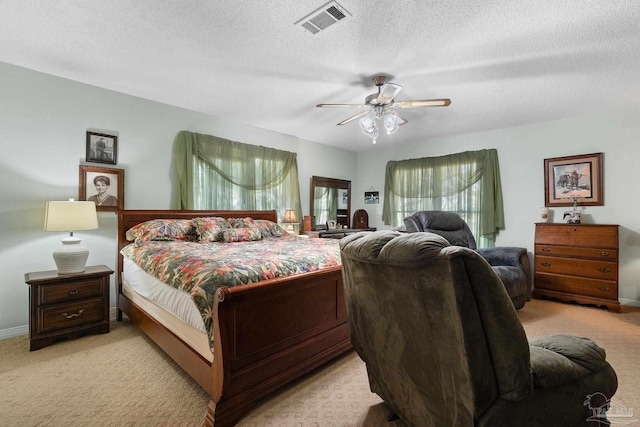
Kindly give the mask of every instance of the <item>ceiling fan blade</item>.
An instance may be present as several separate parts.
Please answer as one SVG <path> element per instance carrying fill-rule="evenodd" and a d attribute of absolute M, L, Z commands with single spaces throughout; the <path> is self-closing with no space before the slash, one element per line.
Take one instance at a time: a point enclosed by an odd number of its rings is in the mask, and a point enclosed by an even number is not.
<path fill-rule="evenodd" d="M 363 111 L 344 120 L 336 124 L 339 125 L 344 125 L 350 123 L 350 122 L 365 116 L 370 113 L 370 110 L 365 110 L 367 111 Z"/>
<path fill-rule="evenodd" d="M 425 100 L 413 100 L 397 102 L 393 103 L 393 107 L 400 108 L 407 108 L 430 107 L 445 107 L 451 104 L 451 99 L 427 99 Z"/>
<path fill-rule="evenodd" d="M 397 94 L 402 90 L 402 86 L 394 83 L 386 83 L 379 87 L 379 93 L 376 99 L 376 104 L 387 104 L 391 103 Z"/>
<path fill-rule="evenodd" d="M 371 107 L 369 105 L 359 104 L 339 104 L 323 103 L 321 104 L 317 104 L 316 107 L 327 108 L 325 107 L 336 108 L 367 108 Z"/>

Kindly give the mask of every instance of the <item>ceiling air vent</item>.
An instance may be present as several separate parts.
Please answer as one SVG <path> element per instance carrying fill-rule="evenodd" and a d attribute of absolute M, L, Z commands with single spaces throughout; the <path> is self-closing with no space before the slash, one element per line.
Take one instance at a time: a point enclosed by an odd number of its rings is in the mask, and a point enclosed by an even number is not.
<path fill-rule="evenodd" d="M 299 25 L 312 34 L 315 34 L 327 28 L 337 22 L 351 15 L 340 5 L 335 1 L 331 1 L 307 15 L 295 23 L 295 25 Z"/>

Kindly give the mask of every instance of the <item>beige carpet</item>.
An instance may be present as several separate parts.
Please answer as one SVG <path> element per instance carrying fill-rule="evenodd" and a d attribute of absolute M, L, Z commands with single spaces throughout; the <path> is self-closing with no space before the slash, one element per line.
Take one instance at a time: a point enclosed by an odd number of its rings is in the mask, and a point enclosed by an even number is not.
<path fill-rule="evenodd" d="M 27 336 L 0 340 L 0 426 L 201 426 L 208 398 L 200 388 L 132 325 L 126 321 L 121 323 L 113 322 L 110 334 L 88 336 L 74 340 L 61 342 L 34 352 L 29 352 Z M 369 392 L 365 367 L 355 353 L 349 353 L 297 382 L 264 400 L 241 421 L 239 426 L 376 426 L 402 427 L 402 422 L 386 422 L 389 411 L 377 396 Z M 607 357 L 619 375 L 619 390 L 613 399 L 614 409 L 634 414 L 627 421 L 640 419 L 640 309 L 625 308 L 618 314 L 596 309 L 533 299 L 519 314 L 530 338 L 559 333 L 591 337 L 607 350 Z M 625 425 L 640 425 L 634 421 Z"/>

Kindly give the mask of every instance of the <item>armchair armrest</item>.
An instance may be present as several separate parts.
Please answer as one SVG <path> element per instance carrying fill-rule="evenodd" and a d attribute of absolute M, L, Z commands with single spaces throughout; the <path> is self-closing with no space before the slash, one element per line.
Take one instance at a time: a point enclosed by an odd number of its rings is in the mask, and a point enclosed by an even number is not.
<path fill-rule="evenodd" d="M 523 261 L 522 257 L 527 255 L 527 251 L 526 248 L 514 247 L 493 247 L 489 248 L 480 248 L 476 251 L 492 266 L 506 266 L 523 267 Z"/>
<path fill-rule="evenodd" d="M 530 300 L 532 289 L 532 275 L 530 263 L 526 248 L 516 247 L 494 247 L 490 248 L 484 248 L 476 249 L 479 254 L 492 266 L 509 266 L 518 267 L 522 269 L 526 277 L 528 286 L 527 295 L 527 300 Z"/>

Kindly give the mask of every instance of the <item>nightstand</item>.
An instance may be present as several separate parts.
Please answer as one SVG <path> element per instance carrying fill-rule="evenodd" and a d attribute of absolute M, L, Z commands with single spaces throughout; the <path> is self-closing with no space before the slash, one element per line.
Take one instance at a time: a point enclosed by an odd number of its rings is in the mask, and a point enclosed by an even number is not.
<path fill-rule="evenodd" d="M 70 338 L 89 333 L 109 333 L 110 276 L 114 271 L 103 265 L 86 267 L 85 272 L 70 274 L 58 274 L 57 270 L 25 273 L 25 281 L 30 287 L 30 303 L 29 328 L 30 350 L 36 350 L 46 346 L 61 338 Z"/>

